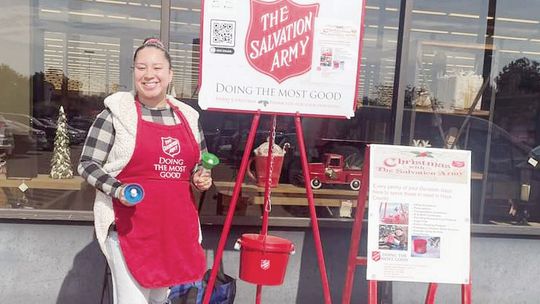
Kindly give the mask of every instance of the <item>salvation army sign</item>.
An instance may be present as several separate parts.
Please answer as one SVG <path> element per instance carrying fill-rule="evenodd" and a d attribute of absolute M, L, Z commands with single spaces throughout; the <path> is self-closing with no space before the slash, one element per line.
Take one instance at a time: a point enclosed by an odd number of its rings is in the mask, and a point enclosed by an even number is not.
<path fill-rule="evenodd" d="M 313 50 L 313 34 L 314 22 L 318 10 L 319 4 L 307 5 L 299 5 L 289 0 L 283 0 L 274 2 L 267 2 L 251 1 L 251 10 L 249 27 L 245 45 L 245 54 L 250 65 L 258 71 L 271 77 L 279 83 L 291 77 L 303 74 L 310 70 Z"/>
<path fill-rule="evenodd" d="M 366 275 L 367 279 L 374 280 L 468 284 L 470 275 L 470 211 L 471 155 L 470 151 L 385 145 L 370 145 L 369 177 L 368 257 Z"/>
<path fill-rule="evenodd" d="M 203 5 L 203 22 L 201 32 L 201 51 L 199 105 L 204 109 L 251 112 L 260 111 L 270 113 L 293 114 L 297 113 L 318 116 L 349 117 L 354 116 L 364 8 L 362 0 L 342 0 L 338 6 L 333 0 L 283 0 L 273 1 L 251 0 L 204 0 Z"/>

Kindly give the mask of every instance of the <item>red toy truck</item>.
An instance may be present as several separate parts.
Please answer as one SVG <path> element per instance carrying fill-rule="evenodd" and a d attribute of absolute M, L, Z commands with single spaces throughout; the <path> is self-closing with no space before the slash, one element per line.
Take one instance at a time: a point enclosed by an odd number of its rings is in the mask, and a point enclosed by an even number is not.
<path fill-rule="evenodd" d="M 359 190 L 361 185 L 362 171 L 359 169 L 355 169 L 345 168 L 344 163 L 344 157 L 339 154 L 325 153 L 323 156 L 323 163 L 309 163 L 309 170 L 311 179 L 310 184 L 313 189 L 318 189 L 322 187 L 322 184 L 348 184 L 352 190 Z"/>

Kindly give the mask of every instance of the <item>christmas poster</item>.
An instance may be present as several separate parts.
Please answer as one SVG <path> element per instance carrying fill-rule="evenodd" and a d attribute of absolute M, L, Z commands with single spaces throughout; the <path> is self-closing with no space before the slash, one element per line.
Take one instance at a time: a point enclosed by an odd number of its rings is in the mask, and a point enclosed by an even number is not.
<path fill-rule="evenodd" d="M 251 0 L 204 0 L 203 5 L 203 16 L 201 49 L 199 105 L 204 109 L 254 112 L 259 110 L 266 113 L 299 114 L 334 117 L 350 117 L 354 115 L 357 88 L 364 6 L 363 0 L 281 0 L 273 1 Z"/>
<path fill-rule="evenodd" d="M 470 235 L 470 200 L 471 156 L 470 151 L 383 145 L 370 145 L 370 171 L 368 221 L 367 280 L 425 282 L 465 284 L 469 283 Z"/>

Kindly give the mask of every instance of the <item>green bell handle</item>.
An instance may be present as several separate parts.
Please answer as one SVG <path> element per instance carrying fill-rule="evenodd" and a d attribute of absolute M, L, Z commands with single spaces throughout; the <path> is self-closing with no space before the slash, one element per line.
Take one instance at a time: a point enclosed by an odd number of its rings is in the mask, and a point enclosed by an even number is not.
<path fill-rule="evenodd" d="M 220 163 L 219 158 L 215 155 L 211 153 L 207 152 L 204 152 L 202 155 L 202 166 L 204 170 L 208 170 L 209 171 L 214 167 Z"/>

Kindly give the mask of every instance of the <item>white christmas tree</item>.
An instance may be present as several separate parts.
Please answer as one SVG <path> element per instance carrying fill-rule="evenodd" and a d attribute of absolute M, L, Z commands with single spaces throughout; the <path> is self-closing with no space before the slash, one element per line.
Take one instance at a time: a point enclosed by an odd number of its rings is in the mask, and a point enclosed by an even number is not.
<path fill-rule="evenodd" d="M 64 179 L 73 178 L 73 172 L 70 157 L 70 151 L 69 147 L 70 143 L 69 137 L 67 129 L 67 125 L 65 113 L 63 108 L 61 105 L 59 112 L 59 116 L 57 122 L 57 127 L 54 144 L 54 148 L 53 155 L 51 161 L 51 168 L 50 177 L 54 179 Z"/>

